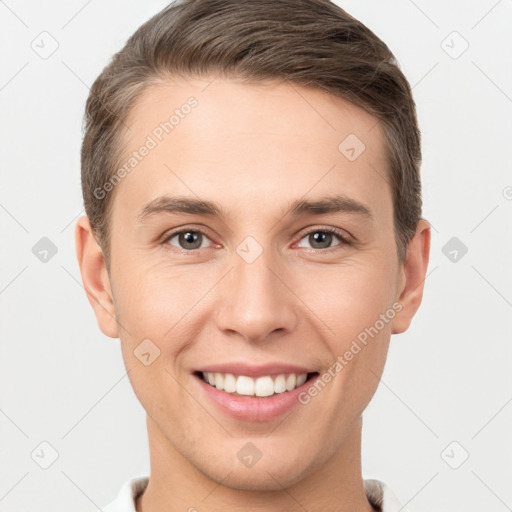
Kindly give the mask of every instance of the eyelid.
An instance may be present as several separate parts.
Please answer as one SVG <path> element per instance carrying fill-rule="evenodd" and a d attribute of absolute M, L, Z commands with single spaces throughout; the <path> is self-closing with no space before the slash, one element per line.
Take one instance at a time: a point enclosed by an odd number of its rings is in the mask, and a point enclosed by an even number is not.
<path fill-rule="evenodd" d="M 211 242 L 216 243 L 212 239 L 208 229 L 202 226 L 189 225 L 189 226 L 178 227 L 167 231 L 160 237 L 159 242 L 165 244 L 170 239 L 179 234 L 186 232 L 197 232 L 202 234 L 208 238 Z M 187 252 L 197 251 L 199 249 L 190 250 L 186 251 Z"/>
<path fill-rule="evenodd" d="M 298 239 L 294 243 L 294 245 L 310 234 L 316 232 L 325 232 L 333 234 L 341 240 L 341 243 L 325 249 L 305 248 L 316 252 L 325 253 L 335 250 L 340 245 L 353 245 L 357 242 L 356 238 L 345 230 L 331 226 L 323 226 L 319 225 L 306 227 L 297 235 Z M 190 231 L 200 233 L 207 237 L 212 243 L 217 245 L 208 232 L 208 229 L 202 226 L 197 226 L 191 225 L 189 226 L 177 227 L 164 233 L 160 239 L 160 243 L 165 244 L 172 238 L 179 234 Z M 193 249 L 187 250 L 176 247 L 177 250 L 187 253 L 191 253 L 201 250 L 199 249 Z M 208 249 L 208 247 L 202 249 Z"/>
<path fill-rule="evenodd" d="M 317 232 L 327 232 L 332 233 L 339 237 L 347 242 L 357 242 L 356 238 L 347 231 L 343 229 L 332 226 L 320 225 L 316 225 L 314 226 L 309 226 L 299 233 L 301 239 L 305 236 L 312 233 Z"/>
<path fill-rule="evenodd" d="M 299 235 L 299 239 L 294 245 L 310 234 L 317 232 L 324 232 L 333 234 L 340 239 L 340 243 L 324 249 L 319 249 L 307 247 L 302 247 L 310 252 L 321 254 L 329 254 L 333 252 L 341 250 L 344 248 L 350 247 L 356 244 L 357 240 L 349 233 L 342 229 L 331 226 L 310 226 Z"/>

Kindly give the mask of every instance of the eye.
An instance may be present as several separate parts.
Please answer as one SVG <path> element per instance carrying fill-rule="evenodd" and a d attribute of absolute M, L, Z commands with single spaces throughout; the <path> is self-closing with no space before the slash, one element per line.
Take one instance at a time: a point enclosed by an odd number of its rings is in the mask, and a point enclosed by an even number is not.
<path fill-rule="evenodd" d="M 176 239 L 178 244 L 178 248 L 188 251 L 204 248 L 203 242 L 208 239 L 207 235 L 203 232 L 199 230 L 186 229 L 179 231 L 175 232 L 166 237 L 163 243 L 175 246 L 177 246 L 171 242 Z"/>
<path fill-rule="evenodd" d="M 302 236 L 299 243 L 306 239 L 310 245 L 311 249 L 326 252 L 332 250 L 336 250 L 337 246 L 351 245 L 351 239 L 340 230 L 333 228 L 315 228 Z M 208 247 L 207 240 L 210 240 L 206 233 L 197 229 L 183 229 L 169 234 L 164 238 L 162 243 L 176 247 L 186 252 L 202 249 Z M 332 246 L 330 246 L 336 238 L 341 242 Z"/>
<path fill-rule="evenodd" d="M 303 236 L 300 241 L 307 239 L 311 249 L 323 250 L 323 252 L 336 249 L 337 246 L 350 245 L 352 244 L 348 237 L 344 235 L 344 233 L 337 229 L 333 228 L 317 228 L 311 231 L 310 231 Z M 329 247 L 335 238 L 338 238 L 341 242 L 332 247 Z"/>

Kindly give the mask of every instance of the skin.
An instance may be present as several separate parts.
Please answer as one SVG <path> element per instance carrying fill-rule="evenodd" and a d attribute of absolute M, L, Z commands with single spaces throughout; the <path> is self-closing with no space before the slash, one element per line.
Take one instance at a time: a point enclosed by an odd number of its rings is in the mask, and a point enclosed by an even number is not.
<path fill-rule="evenodd" d="M 384 367 L 391 334 L 405 332 L 420 305 L 430 250 L 430 225 L 422 218 L 402 264 L 398 262 L 394 237 L 392 194 L 387 180 L 383 133 L 375 118 L 358 107 L 322 91 L 276 81 L 249 84 L 230 79 L 208 77 L 161 83 L 146 90 L 129 114 L 125 139 L 126 155 L 140 147 L 156 126 L 193 95 L 199 103 L 115 188 L 112 215 L 110 273 L 86 217 L 79 218 L 76 228 L 77 254 L 84 286 L 103 334 L 120 338 L 123 356 L 133 389 L 146 411 L 152 473 L 147 490 L 137 502 L 137 511 L 151 512 L 195 509 L 202 511 L 371 511 L 361 476 L 361 416 L 376 389 Z M 191 372 L 201 366 L 229 361 L 261 363 L 278 361 L 326 371 L 361 333 L 396 303 L 402 308 L 308 405 L 296 405 L 288 416 L 265 422 L 239 421 L 218 410 L 197 385 Z M 160 212 L 139 222 L 136 217 L 147 203 L 165 193 L 218 202 L 228 214 L 223 219 L 194 214 Z M 374 218 L 351 212 L 293 217 L 285 213 L 288 203 L 300 198 L 314 199 L 341 193 L 369 207 Z M 175 228 L 206 231 L 199 249 L 188 250 L 178 236 L 163 237 Z M 353 132 L 367 147 L 355 161 L 349 161 L 337 148 Z M 147 337 L 160 349 L 161 354 L 147 367 L 132 352 Z M 235 251 L 247 236 L 253 236 L 264 252 L 250 264 Z M 317 246 L 312 234 L 332 226 L 353 237 L 354 244 L 345 244 L 336 236 Z M 249 469 L 238 460 L 237 453 L 249 440 L 261 451 L 261 459 Z"/>

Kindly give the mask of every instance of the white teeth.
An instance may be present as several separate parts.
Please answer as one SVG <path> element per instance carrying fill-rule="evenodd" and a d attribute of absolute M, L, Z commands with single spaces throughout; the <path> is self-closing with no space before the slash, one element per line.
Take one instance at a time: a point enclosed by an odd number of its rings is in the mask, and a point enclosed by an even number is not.
<path fill-rule="evenodd" d="M 224 388 L 224 378 L 222 374 L 220 373 L 215 373 L 214 375 L 215 383 L 215 387 L 220 390 L 223 390 Z"/>
<path fill-rule="evenodd" d="M 224 384 L 224 391 L 231 393 L 233 393 L 237 391 L 237 381 L 235 377 L 231 374 L 227 374 L 225 375 Z"/>
<path fill-rule="evenodd" d="M 286 381 L 286 389 L 289 391 L 295 389 L 296 385 L 296 375 L 294 374 L 289 374 Z"/>
<path fill-rule="evenodd" d="M 223 390 L 229 393 L 236 393 L 242 395 L 264 397 L 271 396 L 276 393 L 282 393 L 286 391 L 290 391 L 304 384 L 307 378 L 307 373 L 299 374 L 281 374 L 273 378 L 270 376 L 265 376 L 254 379 L 248 376 L 241 375 L 236 377 L 232 374 L 224 374 L 216 372 L 203 372 L 203 380 L 219 390 Z"/>
<path fill-rule="evenodd" d="M 280 375 L 275 378 L 274 385 L 274 389 L 275 393 L 282 393 L 286 391 L 286 379 L 284 375 Z"/>
<path fill-rule="evenodd" d="M 296 381 L 296 387 L 302 386 L 301 385 L 305 382 L 307 378 L 307 374 L 300 374 L 302 375 L 298 375 Z"/>
<path fill-rule="evenodd" d="M 236 389 L 236 393 L 244 395 L 254 395 L 255 381 L 251 378 L 247 376 L 239 376 L 237 380 Z"/>
<path fill-rule="evenodd" d="M 261 397 L 269 396 L 274 394 L 274 382 L 270 376 L 261 377 L 257 378 L 255 385 L 255 395 Z"/>

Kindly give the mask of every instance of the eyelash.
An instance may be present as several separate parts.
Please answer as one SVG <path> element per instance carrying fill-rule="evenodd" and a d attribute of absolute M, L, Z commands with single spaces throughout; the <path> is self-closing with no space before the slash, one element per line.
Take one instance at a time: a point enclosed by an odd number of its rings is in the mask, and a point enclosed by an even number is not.
<path fill-rule="evenodd" d="M 351 239 L 338 229 L 330 227 L 321 227 L 323 228 L 316 227 L 307 232 L 303 233 L 300 238 L 299 241 L 311 234 L 319 232 L 334 234 L 340 239 L 341 243 L 325 249 L 305 248 L 311 251 L 318 251 L 322 253 L 329 253 L 340 248 L 339 246 L 349 246 L 353 245 L 353 241 Z M 170 245 L 169 241 L 177 235 L 188 232 L 199 233 L 209 238 L 208 234 L 201 229 L 195 228 L 190 229 L 181 229 L 164 235 L 162 242 L 163 245 Z M 196 249 L 183 249 L 172 246 L 177 250 L 183 253 L 194 253 L 200 250 L 200 248 Z"/>
<path fill-rule="evenodd" d="M 318 251 L 322 253 L 329 253 L 340 249 L 340 246 L 348 246 L 352 245 L 352 240 L 341 231 L 338 229 L 330 227 L 320 228 L 316 227 L 302 234 L 299 241 L 311 234 L 319 232 L 333 234 L 340 239 L 341 243 L 325 249 L 305 248 L 314 251 Z"/>

